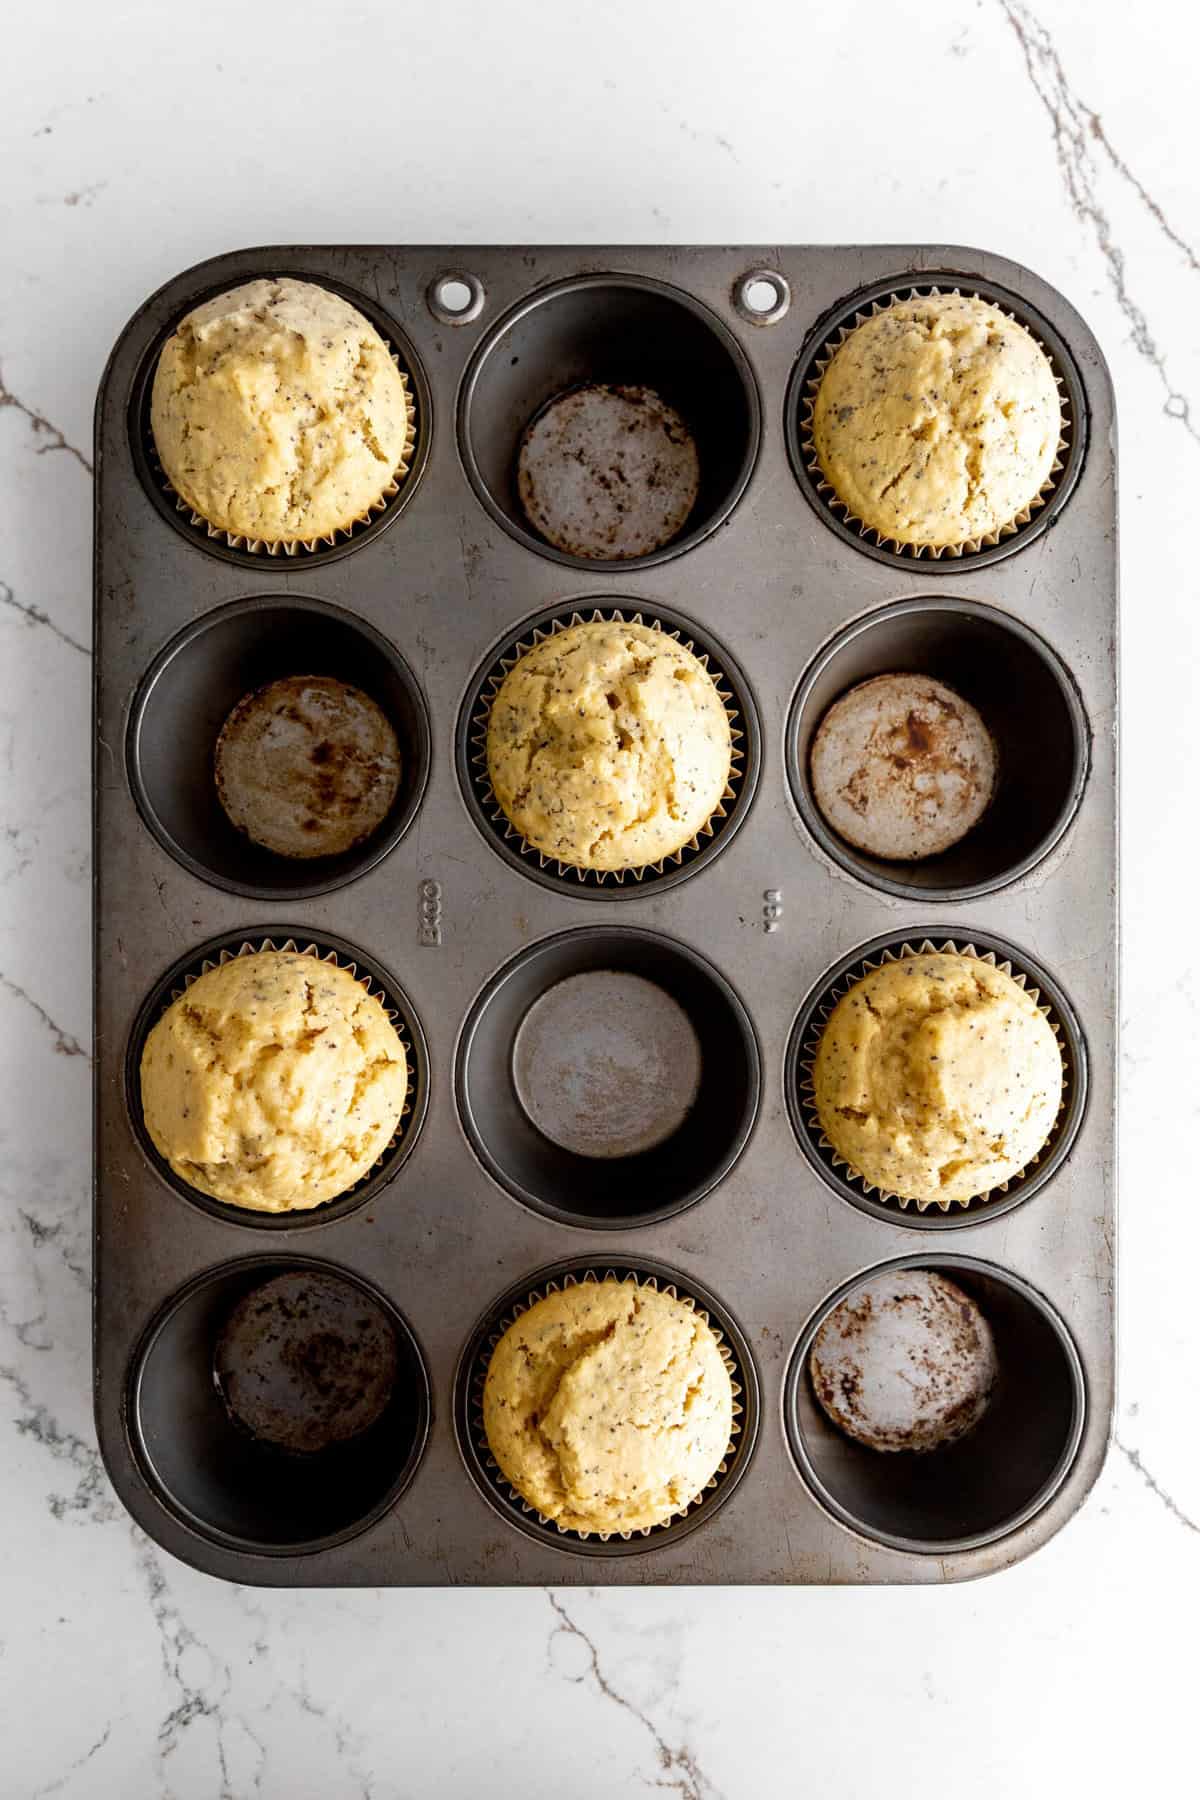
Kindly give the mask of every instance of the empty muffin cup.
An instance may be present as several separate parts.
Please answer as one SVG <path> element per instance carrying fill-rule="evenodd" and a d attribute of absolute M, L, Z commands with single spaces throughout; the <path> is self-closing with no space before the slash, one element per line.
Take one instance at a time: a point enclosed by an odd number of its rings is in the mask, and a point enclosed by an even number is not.
<path fill-rule="evenodd" d="M 474 1002 L 460 1034 L 455 1063 L 456 1096 L 467 1139 L 489 1174 L 519 1202 L 562 1223 L 605 1229 L 652 1223 L 682 1211 L 705 1196 L 733 1166 L 753 1127 L 761 1086 L 760 1055 L 752 1023 L 738 996 L 716 969 L 689 946 L 650 930 L 609 926 L 565 931 L 525 949 L 499 970 Z"/>
<path fill-rule="evenodd" d="M 132 1364 L 127 1412 L 130 1436 L 142 1474 L 163 1504 L 187 1527 L 222 1546 L 268 1556 L 308 1554 L 348 1540 L 380 1519 L 398 1499 L 416 1472 L 430 1427 L 430 1385 L 421 1352 L 406 1320 L 384 1294 L 356 1274 L 312 1259 L 257 1257 L 210 1269 L 173 1296 L 148 1328 Z"/>
<path fill-rule="evenodd" d="M 291 927 L 262 927 L 243 933 L 229 933 L 209 940 L 171 966 L 154 985 L 136 1016 L 125 1053 L 126 1104 L 135 1136 L 151 1167 L 174 1192 L 213 1217 L 259 1231 L 306 1229 L 345 1217 L 365 1204 L 396 1176 L 417 1141 L 428 1105 L 429 1061 L 425 1036 L 409 1001 L 391 974 L 364 952 L 332 934 L 297 932 Z M 141 1092 L 142 1057 L 148 1035 L 169 1007 L 205 972 L 238 956 L 271 950 L 309 954 L 349 971 L 382 1005 L 403 1047 L 407 1079 L 403 1108 L 394 1135 L 375 1164 L 346 1191 L 321 1204 L 302 1209 L 264 1211 L 227 1203 L 199 1190 L 175 1171 L 152 1141 L 145 1121 Z"/>
<path fill-rule="evenodd" d="M 760 1412 L 758 1376 L 746 1337 L 729 1311 L 705 1286 L 654 1260 L 604 1262 L 592 1259 L 563 1261 L 512 1284 L 481 1317 L 465 1346 L 455 1373 L 453 1399 L 455 1430 L 467 1473 L 480 1494 L 501 1517 L 526 1536 L 587 1557 L 625 1556 L 675 1544 L 712 1520 L 731 1497 L 751 1460 L 757 1438 Z M 731 1381 L 734 1418 L 728 1451 L 706 1488 L 667 1522 L 629 1532 L 602 1533 L 568 1529 L 543 1516 L 508 1483 L 489 1448 L 483 1418 L 483 1393 L 492 1354 L 508 1327 L 531 1306 L 558 1288 L 609 1279 L 654 1288 L 695 1308 L 713 1332 Z"/>
<path fill-rule="evenodd" d="M 784 1086 L 790 1119 L 802 1154 L 827 1187 L 861 1211 L 889 1222 L 926 1230 L 947 1230 L 1000 1217 L 1044 1189 L 1070 1153 L 1085 1115 L 1087 1100 L 1087 1051 L 1082 1029 L 1067 995 L 1045 968 L 1024 951 L 990 932 L 964 931 L 951 940 L 935 927 L 916 927 L 909 932 L 883 934 L 856 949 L 827 972 L 807 996 L 793 1024 L 785 1053 Z M 924 1203 L 881 1191 L 846 1162 L 825 1136 L 818 1116 L 813 1084 L 813 1062 L 824 1026 L 838 1001 L 873 969 L 928 952 L 989 961 L 1027 991 L 1049 1023 L 1062 1058 L 1062 1091 L 1058 1111 L 1046 1142 L 1025 1166 L 1003 1183 L 964 1201 Z"/>
<path fill-rule="evenodd" d="M 193 296 L 161 331 L 146 352 L 134 380 L 129 412 L 129 430 L 135 465 L 147 493 L 160 515 L 189 542 L 226 561 L 254 569 L 287 568 L 295 559 L 331 561 L 376 538 L 402 512 L 414 494 L 427 461 L 431 436 L 431 396 L 428 381 L 412 346 L 393 320 L 372 300 L 328 277 L 271 270 L 269 278 L 298 281 L 334 293 L 362 314 L 381 336 L 405 387 L 408 415 L 407 441 L 403 456 L 378 498 L 350 524 L 321 537 L 272 543 L 218 529 L 195 511 L 172 487 L 159 456 L 151 423 L 151 406 L 155 374 L 163 348 L 187 314 L 243 284 L 225 284 Z"/>
<path fill-rule="evenodd" d="M 743 821 L 753 798 L 759 777 L 761 734 L 758 717 L 746 679 L 724 646 L 707 631 L 698 631 L 684 616 L 659 606 L 642 610 L 596 599 L 537 613 L 495 646 L 473 678 L 458 717 L 456 755 L 460 783 L 477 827 L 510 865 L 545 887 L 587 898 L 614 899 L 659 887 L 670 887 L 698 872 L 726 848 Z M 492 706 L 510 671 L 539 643 L 571 628 L 602 623 L 624 624 L 656 632 L 676 641 L 700 662 L 716 688 L 729 722 L 729 767 L 724 791 L 714 810 L 687 843 L 656 861 L 632 867 L 609 869 L 559 861 L 528 842 L 506 814 L 492 787 L 487 744 Z"/>
<path fill-rule="evenodd" d="M 836 306 L 819 321 L 796 362 L 785 405 L 785 427 L 789 456 L 800 490 L 826 524 L 858 550 L 893 566 L 911 567 L 914 557 L 933 570 L 952 568 L 957 561 L 986 564 L 1016 552 L 1047 529 L 1068 502 L 1083 466 L 1087 440 L 1087 405 L 1082 380 L 1067 347 L 1049 322 L 1025 300 L 996 284 L 953 273 L 923 274 L 917 279 L 884 280 L 863 288 Z M 834 490 L 821 468 L 812 435 L 813 407 L 823 375 L 839 349 L 859 326 L 900 303 L 940 296 L 973 298 L 997 309 L 1027 331 L 1046 357 L 1061 400 L 1060 437 L 1053 466 L 1039 493 L 999 529 L 949 545 L 911 543 L 888 537 L 864 524 Z"/>
<path fill-rule="evenodd" d="M 692 296 L 659 281 L 632 275 L 588 275 L 557 284 L 523 299 L 492 331 L 470 365 L 460 394 L 458 428 L 463 463 L 480 501 L 501 526 L 529 549 L 569 567 L 594 568 L 595 558 L 558 548 L 533 527 L 519 490 L 518 461 L 526 429 L 553 402 L 573 390 L 650 390 L 679 416 L 695 444 L 700 485 L 679 530 L 656 549 L 622 558 L 622 569 L 647 567 L 684 552 L 703 540 L 729 516 L 748 484 L 761 439 L 761 408 L 755 378 L 740 345 L 715 314 Z"/>
<path fill-rule="evenodd" d="M 395 646 L 363 620 L 321 601 L 290 596 L 242 599 L 208 613 L 181 631 L 155 658 L 134 695 L 126 741 L 126 760 L 132 791 L 144 821 L 166 851 L 191 873 L 225 890 L 260 899 L 295 899 L 331 892 L 374 867 L 403 837 L 420 807 L 430 768 L 430 729 L 425 701 L 411 669 Z M 270 851 L 235 827 L 218 798 L 213 755 L 223 726 L 237 704 L 255 690 L 288 676 L 329 676 L 362 691 L 379 706 L 397 736 L 401 770 L 396 794 L 383 821 L 360 842 L 335 854 L 301 860 Z"/>
<path fill-rule="evenodd" d="M 977 1258 L 933 1255 L 901 1258 L 857 1275 L 825 1299 L 806 1323 L 792 1351 L 783 1392 L 784 1429 L 795 1466 L 819 1504 L 843 1525 L 871 1541 L 905 1552 L 946 1556 L 991 1544 L 1019 1528 L 1052 1500 L 1069 1474 L 1082 1437 L 1087 1401 L 1083 1366 L 1069 1330 L 1049 1301 L 1018 1276 Z M 948 1278 L 978 1306 L 991 1330 L 998 1372 L 990 1401 L 978 1422 L 960 1439 L 929 1451 L 882 1451 L 852 1439 L 829 1419 L 813 1391 L 809 1364 L 815 1338 L 834 1310 L 880 1273 L 908 1269 L 934 1270 Z"/>
<path fill-rule="evenodd" d="M 800 679 L 787 719 L 785 757 L 791 794 L 803 822 L 823 852 L 847 872 L 880 891 L 902 898 L 962 900 L 995 891 L 1025 876 L 1045 858 L 1066 833 L 1081 803 L 1089 772 L 1090 736 L 1086 713 L 1073 677 L 1053 649 L 1020 620 L 980 601 L 937 596 L 900 601 L 857 618 L 823 647 Z M 849 690 L 877 675 L 911 673 L 943 683 L 976 708 L 996 747 L 997 780 L 991 803 L 968 835 L 939 854 L 917 861 L 891 862 L 847 843 L 825 820 L 814 796 L 810 758 L 815 734 L 831 705 Z"/>

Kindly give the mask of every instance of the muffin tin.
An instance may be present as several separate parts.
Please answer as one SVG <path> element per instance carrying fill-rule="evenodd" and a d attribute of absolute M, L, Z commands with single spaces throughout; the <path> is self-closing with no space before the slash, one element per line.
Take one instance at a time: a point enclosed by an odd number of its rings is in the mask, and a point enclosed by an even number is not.
<path fill-rule="evenodd" d="M 152 1537 L 192 1564 L 237 1582 L 296 1585 L 931 1582 L 970 1577 L 1008 1565 L 1047 1540 L 1079 1506 L 1102 1466 L 1112 1408 L 1116 911 L 1116 556 L 1114 403 L 1100 348 L 1070 304 L 1029 271 L 990 253 L 951 247 L 418 249 L 284 247 L 222 255 L 171 281 L 141 308 L 116 345 L 97 402 L 95 864 L 96 981 L 95 1404 L 100 1445 L 117 1492 Z M 199 1198 L 165 1172 L 139 1127 L 136 1071 L 141 1039 L 171 991 L 208 958 L 267 940 L 314 946 L 356 965 L 402 1014 L 418 1080 L 399 1141 L 356 1191 L 325 1209 L 268 1219 Z M 145 432 L 146 387 L 164 334 L 198 300 L 261 274 L 332 284 L 370 315 L 404 362 L 418 406 L 413 469 L 384 511 L 337 546 L 273 558 L 210 539 L 164 497 Z M 1071 430 L 1056 488 L 1024 529 L 973 556 L 902 558 L 848 531 L 803 466 L 799 410 L 812 364 L 841 321 L 888 294 L 937 286 L 984 294 L 1030 324 L 1063 375 Z M 1042 983 L 1068 1054 L 1069 1100 L 1048 1153 L 1009 1193 L 946 1216 L 903 1209 L 843 1180 L 806 1128 L 798 1070 L 808 1018 L 858 962 L 923 941 L 973 945 Z M 480 699 L 510 649 L 548 622 L 601 611 L 660 622 L 709 654 L 732 698 L 744 754 L 725 817 L 694 851 L 622 883 L 581 881 L 515 846 L 491 816 L 473 759 Z M 674 1286 L 717 1320 L 736 1365 L 743 1426 L 716 1485 L 688 1515 L 644 1536 L 581 1541 L 513 1505 L 490 1471 L 472 1408 L 490 1338 L 523 1299 L 555 1281 L 613 1272 Z M 850 851 L 822 825 L 808 793 L 806 748 L 824 705 L 866 674 L 905 666 L 943 677 L 977 705 L 999 740 L 1006 774 L 981 829 L 937 862 L 898 869 Z M 874 1457 L 830 1428 L 807 1386 L 806 1350 L 825 1313 L 871 1269 L 894 1260 L 945 1269 L 984 1302 L 1008 1372 L 989 1419 L 942 1460 Z M 383 702 L 403 738 L 405 773 L 393 812 L 376 838 L 328 864 L 282 864 L 237 837 L 217 808 L 208 759 L 223 716 L 244 691 L 286 673 L 338 673 Z M 354 1454 L 275 1461 L 234 1432 L 211 1381 L 212 1344 L 229 1309 L 259 1279 L 313 1267 L 359 1283 L 394 1317 L 404 1377 L 388 1412 Z M 588 563 L 541 544 L 519 516 L 512 469 L 521 428 L 553 393 L 585 380 L 649 384 L 677 406 L 695 430 L 704 469 L 698 506 L 679 540 L 632 563 Z M 662 1060 L 700 1047 L 699 1094 L 680 1129 L 657 1143 L 653 1095 L 640 1111 L 650 1149 L 595 1158 L 572 1147 L 595 1126 L 579 1083 L 602 1029 Z M 562 981 L 591 979 L 604 1018 L 538 1001 Z M 637 1018 L 639 980 L 671 996 L 658 1018 Z"/>

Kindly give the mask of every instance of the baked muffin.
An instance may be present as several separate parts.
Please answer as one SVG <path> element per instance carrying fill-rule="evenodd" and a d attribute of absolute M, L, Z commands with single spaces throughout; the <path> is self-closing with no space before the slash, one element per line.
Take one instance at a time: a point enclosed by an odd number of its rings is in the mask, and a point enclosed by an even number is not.
<path fill-rule="evenodd" d="M 699 464 L 695 443 L 682 418 L 655 390 L 640 386 L 586 385 L 566 391 L 540 410 L 523 434 L 518 456 L 518 494 L 529 523 L 547 542 L 570 555 L 617 561 L 649 554 L 672 541 L 685 526 L 699 491 Z"/>
<path fill-rule="evenodd" d="M 1056 378 L 1047 357 L 1028 331 L 991 304 L 971 295 L 941 294 L 898 301 L 858 325 L 837 349 L 821 377 L 813 405 L 811 438 L 823 476 L 850 514 L 885 539 L 904 545 L 946 548 L 968 544 L 1001 531 L 1036 501 L 1054 466 L 1063 422 Z"/>
<path fill-rule="evenodd" d="M 393 1138 L 403 1110 L 408 1082 L 404 1047 L 383 1006 L 348 971 L 304 952 L 265 951 L 241 955 L 204 973 L 170 1005 L 147 1036 L 139 1072 L 145 1126 L 156 1149 L 181 1179 L 208 1196 L 244 1208 L 274 1213 L 313 1208 L 348 1190 L 368 1172 Z"/>
<path fill-rule="evenodd" d="M 865 1280 L 827 1317 L 815 1337 L 810 1357 L 810 1374 L 816 1398 L 832 1422 L 849 1436 L 879 1452 L 928 1452 L 960 1439 L 978 1423 L 988 1406 L 997 1377 L 997 1362 L 992 1332 L 975 1302 L 951 1281 L 935 1271 L 900 1268 Z"/>
<path fill-rule="evenodd" d="M 383 1415 L 396 1381 L 398 1358 L 395 1330 L 379 1305 L 354 1284 L 319 1272 L 293 1270 L 250 1290 L 235 1306 L 219 1336 L 213 1366 L 218 1388 L 232 1417 L 260 1441 L 300 1454 L 313 1454 L 361 1435 Z"/>
<path fill-rule="evenodd" d="M 395 732 L 381 708 L 364 692 L 332 677 L 294 676 L 275 681 L 245 696 L 229 715 L 218 737 L 214 758 L 217 793 L 229 820 L 257 844 L 282 856 L 305 859 L 339 854 L 368 838 L 386 818 L 400 785 L 401 757 Z"/>
<path fill-rule="evenodd" d="M 488 1445 L 507 1481 L 544 1517 L 579 1532 L 628 1532 L 658 1525 L 685 1509 L 704 1489 L 727 1454 L 732 1428 L 732 1386 L 711 1327 L 684 1302 L 650 1288 L 611 1278 L 552 1291 L 510 1325 L 490 1358 L 482 1409 Z"/>
<path fill-rule="evenodd" d="M 821 1033 L 813 1066 L 814 1103 L 824 1136 L 855 1173 L 886 1194 L 944 1208 L 984 1194 L 1017 1176 L 1046 1144 L 1059 1110 L 1063 1085 L 1063 1061 L 1054 1032 L 1030 995 L 1010 976 L 990 963 L 959 953 L 921 953 L 890 962 L 867 973 L 837 1002 Z"/>
<path fill-rule="evenodd" d="M 565 864 L 593 870 L 622 870 L 656 863 L 690 843 L 719 807 L 730 776 L 732 747 L 729 719 L 713 679 L 695 654 L 664 632 L 639 624 L 597 621 L 573 625 L 535 644 L 507 674 L 491 705 L 487 734 L 487 767 L 493 791 L 505 815 L 530 846 Z"/>
<path fill-rule="evenodd" d="M 977 824 L 991 801 L 996 781 L 996 749 L 979 713 L 952 689 L 928 677 L 910 674 L 884 674 L 857 685 L 832 705 L 822 719 L 811 748 L 810 763 L 814 799 L 828 825 L 852 846 L 888 860 L 916 860 L 936 855 L 960 840 Z"/>
<path fill-rule="evenodd" d="M 151 426 L 162 469 L 175 491 L 201 518 L 230 535 L 282 546 L 327 538 L 364 517 L 405 470 L 413 422 L 406 381 L 376 328 L 341 296 L 314 284 L 285 278 L 256 280 L 206 302 L 185 317 L 164 346 L 153 378 Z"/>

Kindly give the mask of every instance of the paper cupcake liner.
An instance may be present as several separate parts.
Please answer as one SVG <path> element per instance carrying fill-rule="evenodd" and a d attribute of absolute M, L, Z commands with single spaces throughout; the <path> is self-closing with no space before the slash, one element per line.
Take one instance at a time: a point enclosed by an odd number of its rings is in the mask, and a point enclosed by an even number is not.
<path fill-rule="evenodd" d="M 992 950 L 978 951 L 974 944 L 947 939 L 937 944 L 926 937 L 915 944 L 905 941 L 895 948 L 886 947 L 861 960 L 829 988 L 814 1011 L 797 1066 L 800 1105 L 807 1132 L 840 1178 L 883 1204 L 919 1212 L 981 1209 L 1028 1179 L 1058 1143 L 1071 1096 L 1072 1072 L 1067 1058 L 1062 1055 L 1063 1025 L 1053 1005 L 1044 999 L 1032 976 Z M 991 965 L 1010 978 L 1030 996 L 1050 1025 L 1059 1047 L 1063 1070 L 1063 1090 L 1053 1126 L 1036 1154 L 1003 1183 L 963 1200 L 923 1200 L 900 1196 L 871 1182 L 850 1164 L 826 1136 L 818 1117 L 813 1078 L 814 1062 L 823 1030 L 837 1003 L 868 974 L 890 963 L 919 955 L 940 953 L 972 958 Z"/>
<path fill-rule="evenodd" d="M 663 1538 L 683 1521 L 696 1516 L 736 1468 L 745 1421 L 743 1369 L 720 1327 L 702 1302 L 682 1288 L 677 1280 L 663 1281 L 658 1276 L 622 1266 L 618 1269 L 580 1265 L 578 1272 L 568 1272 L 529 1289 L 523 1300 L 517 1301 L 492 1322 L 469 1370 L 466 1400 L 467 1426 L 485 1474 L 497 1493 L 531 1522 L 562 1539 L 603 1544 Z M 573 1529 L 545 1516 L 507 1480 L 491 1451 L 483 1420 L 483 1392 L 492 1356 L 503 1335 L 528 1309 L 551 1293 L 585 1283 L 598 1284 L 609 1279 L 663 1293 L 693 1310 L 710 1328 L 730 1377 L 733 1399 L 731 1436 L 724 1457 L 704 1487 L 678 1510 L 660 1523 L 630 1531 L 610 1532 Z"/>
<path fill-rule="evenodd" d="M 347 524 L 315 538 L 284 541 L 252 538 L 244 534 L 231 533 L 211 523 L 177 492 L 164 471 L 157 449 L 147 410 L 145 421 L 145 451 L 154 480 L 188 524 L 208 539 L 219 541 L 228 548 L 258 555 L 295 557 L 299 551 L 313 555 L 352 538 L 356 532 L 386 511 L 398 494 L 411 466 L 416 442 L 416 409 L 409 376 L 389 342 L 387 349 L 398 370 L 405 395 L 406 415 L 405 442 L 403 452 L 386 485 L 369 507 Z"/>
<path fill-rule="evenodd" d="M 741 713 L 724 673 L 714 665 L 711 653 L 682 631 L 642 612 L 598 608 L 586 615 L 576 610 L 552 619 L 506 649 L 485 678 L 472 709 L 469 758 L 473 788 L 484 814 L 512 848 L 558 878 L 597 887 L 662 877 L 671 865 L 678 867 L 702 852 L 730 818 L 739 798 L 746 772 Z M 730 724 L 731 764 L 726 786 L 717 807 L 687 844 L 655 862 L 616 870 L 599 870 L 561 861 L 532 846 L 511 822 L 492 789 L 487 759 L 487 736 L 492 705 L 508 673 L 534 646 L 574 626 L 597 622 L 647 626 L 678 643 L 695 656 L 714 682 Z"/>
<path fill-rule="evenodd" d="M 415 1032 L 391 994 L 352 960 L 311 940 L 244 939 L 234 948 L 222 948 L 213 956 L 203 956 L 173 984 L 154 1016 L 139 1035 L 138 1062 L 150 1030 L 202 975 L 241 957 L 262 952 L 298 953 L 335 966 L 350 974 L 366 992 L 381 1003 L 386 1016 L 395 1028 L 405 1055 L 406 1085 L 404 1100 L 395 1131 L 371 1166 L 348 1188 L 313 1207 L 270 1212 L 238 1205 L 198 1190 L 178 1176 L 158 1150 L 151 1146 L 155 1160 L 170 1179 L 201 1199 L 257 1223 L 267 1220 L 298 1222 L 321 1217 L 326 1208 L 346 1202 L 372 1182 L 410 1136 L 415 1120 L 416 1091 L 419 1072 Z"/>
<path fill-rule="evenodd" d="M 975 288 L 941 287 L 934 284 L 917 284 L 893 291 L 885 300 L 873 299 L 868 310 L 855 312 L 849 323 L 841 322 L 812 357 L 801 394 L 800 450 L 809 478 L 822 501 L 846 526 L 871 543 L 901 558 L 934 560 L 962 558 L 995 547 L 1018 534 L 1048 502 L 1059 485 L 1073 443 L 1074 421 L 1065 378 L 1055 356 L 1030 325 L 999 298 Z M 900 304 L 927 297 L 960 297 L 964 294 L 994 307 L 1030 334 L 1049 362 L 1060 394 L 1060 433 L 1052 468 L 1035 497 L 1020 511 L 994 531 L 947 546 L 907 543 L 863 522 L 827 479 L 817 453 L 812 431 L 816 397 L 821 381 L 835 354 L 860 325 Z"/>

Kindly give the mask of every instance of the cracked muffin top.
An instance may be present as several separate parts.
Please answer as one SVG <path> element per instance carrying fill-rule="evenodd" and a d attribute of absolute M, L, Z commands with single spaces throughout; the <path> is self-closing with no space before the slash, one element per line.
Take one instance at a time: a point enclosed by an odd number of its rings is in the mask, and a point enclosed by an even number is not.
<path fill-rule="evenodd" d="M 270 1213 L 310 1208 L 335 1198 L 363 1178 L 390 1142 L 401 1117 L 408 1083 L 404 1047 L 383 1006 L 346 970 L 306 953 L 265 951 L 244 955 L 203 973 L 166 1011 L 147 1036 L 139 1070 L 143 1116 L 152 1143 L 180 1178 L 203 1193 L 233 1205 Z"/>
<path fill-rule="evenodd" d="M 621 1532 L 652 1527 L 686 1508 L 704 1489 L 728 1452 L 733 1416 L 731 1379 L 710 1326 L 687 1303 L 656 1290 L 613 1278 L 552 1291 L 510 1325 L 490 1358 L 482 1405 L 488 1445 L 508 1482 L 545 1517 L 576 1531 Z"/>
<path fill-rule="evenodd" d="M 213 527 L 254 540 L 283 544 L 324 538 L 364 516 L 403 469 L 409 437 L 410 403 L 404 378 L 375 327 L 341 296 L 316 285 L 289 279 L 262 279 L 213 298 L 186 315 L 163 348 L 154 376 L 150 414 L 154 440 L 165 474 L 180 497 Z"/>
<path fill-rule="evenodd" d="M 860 324 L 840 345 L 822 376 L 814 401 L 811 435 L 822 473 L 851 514 L 882 537 L 902 544 L 947 548 L 997 532 L 1033 503 L 1053 470 L 1061 429 L 1061 405 L 1055 376 L 1045 353 L 1024 327 L 979 297 L 944 294 L 899 301 Z"/>
<path fill-rule="evenodd" d="M 531 846 L 564 864 L 599 870 L 618 870 L 653 864 L 685 847 L 721 804 L 732 766 L 729 717 L 712 678 L 696 655 L 665 633 L 645 625 L 595 621 L 571 626 L 539 642 L 508 672 L 492 704 L 487 733 L 487 763 L 492 788 L 504 813 Z"/>
<path fill-rule="evenodd" d="M 920 1207 L 966 1203 L 1016 1176 L 1043 1147 L 1055 1123 L 1063 1088 L 1062 1056 L 1052 1027 L 1028 992 L 1009 975 L 989 963 L 957 953 L 926 953 L 903 958 L 868 972 L 838 1001 L 822 1031 L 813 1065 L 814 1100 L 821 1128 L 834 1149 L 858 1175 L 883 1192 L 917 1202 Z"/>

